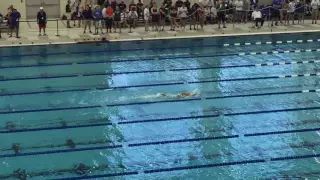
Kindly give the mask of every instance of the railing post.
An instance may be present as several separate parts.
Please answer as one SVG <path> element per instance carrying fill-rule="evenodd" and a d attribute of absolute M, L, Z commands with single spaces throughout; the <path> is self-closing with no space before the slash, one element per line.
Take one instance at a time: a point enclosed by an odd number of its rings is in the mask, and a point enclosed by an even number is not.
<path fill-rule="evenodd" d="M 233 21 L 233 28 L 235 28 L 235 22 L 236 14 L 236 10 L 234 6 L 233 8 L 233 19 L 232 17 Z M 226 13 L 226 12 L 225 11 L 225 13 Z"/>
<path fill-rule="evenodd" d="M 56 19 L 57 25 L 56 23 L 57 27 L 57 32 L 56 36 L 60 36 L 59 33 L 59 19 Z"/>

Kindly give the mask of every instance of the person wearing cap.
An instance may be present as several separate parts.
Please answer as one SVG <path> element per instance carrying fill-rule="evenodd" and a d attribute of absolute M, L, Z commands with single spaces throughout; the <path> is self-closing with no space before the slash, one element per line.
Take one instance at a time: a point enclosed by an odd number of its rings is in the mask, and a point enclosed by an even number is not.
<path fill-rule="evenodd" d="M 45 11 L 44 12 L 43 7 L 40 7 L 40 11 L 37 14 L 37 22 L 39 26 L 39 36 L 41 36 L 41 31 L 43 28 L 43 32 L 44 34 L 42 35 L 46 36 L 45 28 L 46 28 L 47 21 L 47 17 Z"/>

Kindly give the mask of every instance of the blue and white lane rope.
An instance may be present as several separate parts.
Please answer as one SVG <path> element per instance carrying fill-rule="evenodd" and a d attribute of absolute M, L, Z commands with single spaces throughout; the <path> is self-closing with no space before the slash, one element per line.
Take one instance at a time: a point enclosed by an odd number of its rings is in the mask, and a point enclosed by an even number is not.
<path fill-rule="evenodd" d="M 224 47 L 233 46 L 242 46 L 257 45 L 261 45 L 268 44 L 266 45 L 275 44 L 284 44 L 301 43 L 305 43 L 320 42 L 320 39 L 309 39 L 307 40 L 296 40 L 292 41 L 294 40 L 280 41 L 272 41 L 274 42 L 270 41 L 262 42 L 261 41 L 253 42 L 235 43 L 227 43 L 223 44 Z"/>

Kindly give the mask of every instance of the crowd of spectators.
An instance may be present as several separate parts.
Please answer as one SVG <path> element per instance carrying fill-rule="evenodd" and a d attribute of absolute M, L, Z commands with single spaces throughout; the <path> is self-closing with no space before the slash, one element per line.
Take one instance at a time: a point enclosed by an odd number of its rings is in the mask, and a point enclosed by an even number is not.
<path fill-rule="evenodd" d="M 303 2 L 300 0 L 273 0 L 272 5 L 259 5 L 258 0 L 203 0 L 199 3 L 195 3 L 191 4 L 189 0 L 178 0 L 174 3 L 170 0 L 164 0 L 162 4 L 158 4 L 152 0 L 146 5 L 140 0 L 136 4 L 133 0 L 129 5 L 125 4 L 122 0 L 119 4 L 117 0 L 98 0 L 96 4 L 92 4 L 92 1 L 86 1 L 83 5 L 83 0 L 68 0 L 62 20 L 66 20 L 68 28 L 72 28 L 73 21 L 73 27 L 84 28 L 83 33 L 92 33 L 92 22 L 94 27 L 94 34 L 104 33 L 104 29 L 106 29 L 106 33 L 117 32 L 117 29 L 121 33 L 121 28 L 129 28 L 129 33 L 136 27 L 138 23 L 143 23 L 146 31 L 152 30 L 155 31 L 159 30 L 164 31 L 166 25 L 170 25 L 170 31 L 174 31 L 178 28 L 183 32 L 188 24 L 190 29 L 201 29 L 208 24 L 218 24 L 218 28 L 222 27 L 226 29 L 226 23 L 230 22 L 239 23 L 251 20 L 256 28 L 263 26 L 265 20 L 271 20 L 271 25 L 279 26 L 279 22 L 284 25 L 288 25 L 291 20 L 293 25 L 296 18 L 298 23 L 302 21 L 305 15 L 310 15 L 312 20 L 312 24 L 316 24 L 317 20 L 320 16 L 320 0 L 307 0 Z M 8 33 L 11 38 L 13 31 L 19 38 L 19 20 L 21 17 L 20 13 L 12 6 L 10 6 L 6 15 L 0 15 L 0 21 L 2 24 L 5 19 L 9 29 Z M 36 18 L 39 25 L 39 36 L 42 29 L 46 36 L 45 30 L 47 22 L 47 15 L 41 6 Z M 1 27 L 0 29 L 0 38 L 1 36 Z"/>
<path fill-rule="evenodd" d="M 272 4 L 267 6 L 263 5 L 259 5 L 258 0 L 204 0 L 199 3 L 191 4 L 189 0 L 178 0 L 174 3 L 170 0 L 164 0 L 162 4 L 158 4 L 152 0 L 149 4 L 144 4 L 139 0 L 137 4 L 133 1 L 127 5 L 122 0 L 119 4 L 116 0 L 100 0 L 97 5 L 91 4 L 86 4 L 85 7 L 81 7 L 82 3 L 78 0 L 73 2 L 69 1 L 66 7 L 66 12 L 67 26 L 71 29 L 70 21 L 74 21 L 74 25 L 79 27 L 83 24 L 85 34 L 87 29 L 91 32 L 91 23 L 93 21 L 96 34 L 105 27 L 107 34 L 113 30 L 121 32 L 121 28 L 129 27 L 129 32 L 136 27 L 137 23 L 144 23 L 145 31 L 149 31 L 149 25 L 153 31 L 164 30 L 165 25 L 169 25 L 172 32 L 178 28 L 182 31 L 186 29 L 186 24 L 189 24 L 190 29 L 202 29 L 207 24 L 218 24 L 218 28 L 222 27 L 226 29 L 226 23 L 231 22 L 239 23 L 243 22 L 245 23 L 249 20 L 253 21 L 254 26 L 258 28 L 262 26 L 265 20 L 273 20 L 271 25 L 279 26 L 279 22 L 284 25 L 288 25 L 290 20 L 294 24 L 296 18 L 300 24 L 305 15 L 312 15 L 312 23 L 317 23 L 317 19 L 319 18 L 320 0 L 315 0 L 303 2 L 299 0 L 273 0 Z"/>

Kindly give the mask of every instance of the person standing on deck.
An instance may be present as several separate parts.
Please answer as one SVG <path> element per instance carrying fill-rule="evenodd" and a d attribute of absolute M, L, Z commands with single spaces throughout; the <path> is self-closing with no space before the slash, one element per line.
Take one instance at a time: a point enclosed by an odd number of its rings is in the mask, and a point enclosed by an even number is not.
<path fill-rule="evenodd" d="M 66 13 L 67 23 L 67 28 L 71 28 L 70 24 L 71 16 L 72 9 L 71 8 L 71 2 L 72 1 L 68 0 L 68 2 L 65 9 Z"/>
<path fill-rule="evenodd" d="M 83 12 L 84 22 L 85 20 L 84 32 L 83 32 L 85 35 L 86 31 L 88 25 L 89 33 L 92 33 L 91 28 L 92 13 L 91 8 L 89 5 L 87 5 L 85 10 Z"/>
<path fill-rule="evenodd" d="M 12 34 L 15 29 L 16 34 L 16 38 L 20 38 L 19 35 L 19 21 L 21 17 L 20 13 L 15 9 L 13 9 L 13 10 L 10 14 L 9 21 L 10 19 L 10 36 L 8 37 L 12 37 Z"/>
<path fill-rule="evenodd" d="M 44 12 L 43 7 L 40 7 L 40 10 L 37 15 L 37 22 L 39 26 L 39 36 L 41 36 L 41 30 L 43 29 L 44 34 L 42 35 L 46 36 L 46 30 L 45 32 L 47 21 L 47 19 L 45 11 Z"/>

